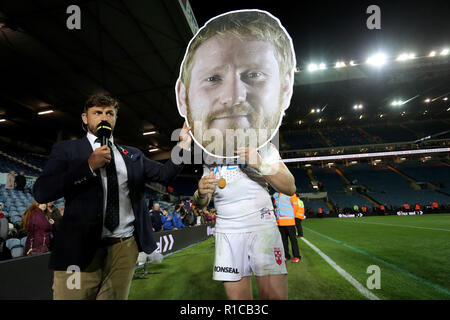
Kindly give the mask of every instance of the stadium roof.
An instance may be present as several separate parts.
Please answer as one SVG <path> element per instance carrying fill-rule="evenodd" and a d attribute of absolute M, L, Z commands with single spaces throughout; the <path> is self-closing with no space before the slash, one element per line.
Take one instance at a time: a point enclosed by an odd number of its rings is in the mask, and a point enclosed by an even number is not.
<path fill-rule="evenodd" d="M 0 90 L 0 117 L 8 120 L 0 125 L 0 135 L 25 140 L 31 144 L 36 144 L 47 149 L 59 138 L 65 139 L 82 135 L 80 114 L 87 96 L 96 92 L 108 92 L 119 99 L 121 103 L 115 138 L 121 142 L 132 144 L 146 150 L 151 145 L 170 145 L 170 132 L 182 126 L 183 120 L 176 112 L 174 85 L 187 44 L 193 33 L 182 1 L 144 1 L 140 0 L 122 1 L 107 1 L 15 0 L 0 2 L 0 72 L 2 79 Z M 81 30 L 69 30 L 65 24 L 68 18 L 67 7 L 75 3 L 81 8 Z M 157 134 L 143 137 L 143 132 L 157 129 Z M 39 116 L 38 112 L 54 109 L 53 113 Z"/>

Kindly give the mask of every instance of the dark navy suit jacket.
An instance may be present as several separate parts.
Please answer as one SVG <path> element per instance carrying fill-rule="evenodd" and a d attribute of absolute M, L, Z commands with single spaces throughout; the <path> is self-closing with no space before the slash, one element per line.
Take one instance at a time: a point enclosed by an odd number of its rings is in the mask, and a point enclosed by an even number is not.
<path fill-rule="evenodd" d="M 93 151 L 88 137 L 77 140 L 60 141 L 54 145 L 48 161 L 42 173 L 35 183 L 33 189 L 34 196 L 37 202 L 45 203 L 65 197 L 65 209 L 62 221 L 50 259 L 50 268 L 57 270 L 67 270 L 67 266 L 74 265 L 79 266 L 81 270 L 85 269 L 92 260 L 100 244 L 103 225 L 103 191 L 100 173 L 96 172 L 97 176 L 93 175 L 87 160 Z M 135 230 L 134 235 L 140 251 L 144 251 L 149 254 L 157 248 L 152 231 L 152 222 L 144 198 L 145 182 L 158 182 L 166 184 L 180 172 L 183 166 L 174 164 L 170 159 L 164 164 L 148 159 L 139 149 L 128 146 L 121 146 L 116 144 L 124 160 L 127 169 L 129 193 L 135 218 L 134 226 Z M 180 147 L 176 146 L 177 152 L 181 151 Z"/>

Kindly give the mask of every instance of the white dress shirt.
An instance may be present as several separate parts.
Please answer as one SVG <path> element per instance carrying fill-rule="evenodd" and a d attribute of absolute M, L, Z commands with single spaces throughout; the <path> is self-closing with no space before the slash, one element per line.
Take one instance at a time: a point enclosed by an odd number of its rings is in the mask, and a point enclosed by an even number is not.
<path fill-rule="evenodd" d="M 134 231 L 134 227 L 133 223 L 135 219 L 129 194 L 127 169 L 121 154 L 114 144 L 113 137 L 109 140 L 112 144 L 112 150 L 114 153 L 114 157 L 118 181 L 119 195 L 119 224 L 112 234 L 105 226 L 103 221 L 103 227 L 102 238 L 109 237 L 119 238 L 132 236 Z M 103 189 L 104 198 L 103 209 L 103 220 L 104 222 L 107 202 L 107 177 L 105 168 L 99 168 L 100 172 Z M 93 150 L 102 147 L 100 143 L 94 141 L 98 138 L 95 135 L 88 133 L 87 137 L 91 145 Z"/>

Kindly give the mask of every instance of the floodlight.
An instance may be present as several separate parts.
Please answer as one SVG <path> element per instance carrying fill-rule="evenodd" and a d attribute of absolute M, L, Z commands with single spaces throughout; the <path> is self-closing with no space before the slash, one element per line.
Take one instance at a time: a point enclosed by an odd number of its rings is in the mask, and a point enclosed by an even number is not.
<path fill-rule="evenodd" d="M 383 53 L 379 53 L 369 57 L 366 62 L 371 65 L 376 66 L 381 66 L 385 64 L 387 59 L 385 55 Z"/>
<path fill-rule="evenodd" d="M 309 64 L 308 67 L 308 71 L 312 71 L 311 72 L 318 70 L 318 68 L 317 64 L 311 63 L 313 64 Z"/>

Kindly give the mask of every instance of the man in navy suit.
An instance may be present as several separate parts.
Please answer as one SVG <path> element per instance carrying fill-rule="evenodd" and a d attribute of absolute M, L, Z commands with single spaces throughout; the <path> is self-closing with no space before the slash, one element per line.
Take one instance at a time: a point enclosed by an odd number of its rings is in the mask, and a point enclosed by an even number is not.
<path fill-rule="evenodd" d="M 82 120 L 87 129 L 87 136 L 78 140 L 63 141 L 55 144 L 43 172 L 34 185 L 34 197 L 41 204 L 65 197 L 65 212 L 50 260 L 50 268 L 54 270 L 54 280 L 53 285 L 54 299 L 127 299 L 139 250 L 151 254 L 157 247 L 152 232 L 152 223 L 144 200 L 145 182 L 152 181 L 166 184 L 180 172 L 182 165 L 175 165 L 170 159 L 164 164 L 148 159 L 137 148 L 115 144 L 112 135 L 109 140 L 112 144 L 102 146 L 96 135 L 99 123 L 106 120 L 113 130 L 117 119 L 118 101 L 108 95 L 94 95 L 87 100 L 82 115 Z M 183 150 L 190 150 L 191 138 L 185 123 L 180 134 L 180 140 L 174 150 L 178 154 Z"/>

